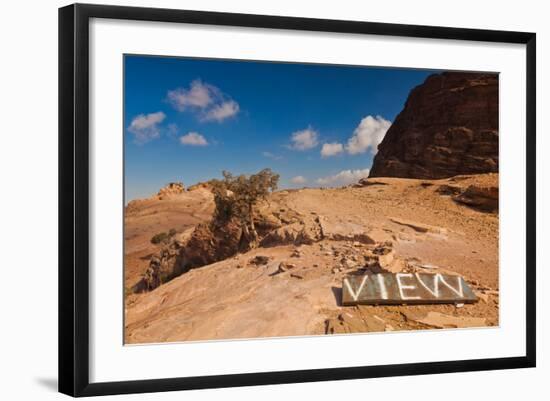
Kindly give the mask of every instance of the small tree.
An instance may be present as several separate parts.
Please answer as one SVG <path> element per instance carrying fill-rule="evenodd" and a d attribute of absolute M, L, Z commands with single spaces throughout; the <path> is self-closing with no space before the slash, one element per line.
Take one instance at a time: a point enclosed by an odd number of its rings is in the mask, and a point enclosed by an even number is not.
<path fill-rule="evenodd" d="M 258 201 L 265 199 L 271 192 L 276 190 L 279 179 L 279 175 L 272 172 L 271 169 L 263 169 L 259 173 L 248 176 L 244 175 L 234 176 L 227 171 L 223 171 L 223 180 L 214 180 L 210 181 L 214 193 L 216 208 L 214 219 L 214 223 L 219 224 L 223 224 L 232 219 L 236 219 L 240 222 L 243 231 L 243 235 L 248 247 L 256 247 L 258 240 L 258 235 L 255 228 L 254 221 L 254 209 Z"/>

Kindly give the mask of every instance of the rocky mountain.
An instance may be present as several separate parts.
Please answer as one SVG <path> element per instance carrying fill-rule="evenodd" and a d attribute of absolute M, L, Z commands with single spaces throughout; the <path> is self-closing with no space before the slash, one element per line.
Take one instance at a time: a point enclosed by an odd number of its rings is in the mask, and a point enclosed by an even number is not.
<path fill-rule="evenodd" d="M 472 174 L 498 172 L 498 115 L 498 74 L 449 72 L 429 76 L 424 83 L 413 89 L 409 95 L 404 108 L 397 117 L 380 144 L 370 172 L 370 177 L 391 177 L 433 179 L 445 178 L 463 174 Z"/>

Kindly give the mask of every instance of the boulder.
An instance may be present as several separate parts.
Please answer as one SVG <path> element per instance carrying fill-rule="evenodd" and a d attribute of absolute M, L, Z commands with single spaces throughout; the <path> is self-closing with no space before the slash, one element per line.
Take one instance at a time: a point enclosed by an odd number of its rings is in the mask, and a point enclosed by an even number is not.
<path fill-rule="evenodd" d="M 293 223 L 270 231 L 261 241 L 259 246 L 265 247 L 269 247 L 290 244 L 298 245 L 305 244 L 312 244 L 320 239 L 316 233 L 309 228 L 308 225 L 301 223 Z"/>
<path fill-rule="evenodd" d="M 385 244 L 377 246 L 373 251 L 373 255 L 374 254 L 378 256 L 378 262 L 383 269 L 388 269 L 391 265 L 394 260 L 395 252 L 392 247 Z"/>
<path fill-rule="evenodd" d="M 465 191 L 453 197 L 455 201 L 486 212 L 494 212 L 498 211 L 499 203 L 499 191 L 498 186 L 488 185 L 486 186 L 473 184 L 467 187 Z"/>

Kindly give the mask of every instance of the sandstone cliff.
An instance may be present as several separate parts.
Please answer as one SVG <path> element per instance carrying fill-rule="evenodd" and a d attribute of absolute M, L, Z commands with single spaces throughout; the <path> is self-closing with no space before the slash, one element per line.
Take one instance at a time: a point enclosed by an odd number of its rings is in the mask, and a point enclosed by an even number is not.
<path fill-rule="evenodd" d="M 498 74 L 447 72 L 429 76 L 425 82 L 412 90 L 402 111 L 397 117 L 380 144 L 370 172 L 370 177 L 391 177 L 433 179 L 445 178 L 461 174 L 472 174 L 492 172 L 498 172 Z"/>

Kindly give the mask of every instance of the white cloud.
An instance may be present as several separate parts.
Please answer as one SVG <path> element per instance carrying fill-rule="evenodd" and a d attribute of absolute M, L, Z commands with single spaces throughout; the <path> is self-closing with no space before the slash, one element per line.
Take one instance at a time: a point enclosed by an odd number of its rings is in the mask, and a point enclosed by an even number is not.
<path fill-rule="evenodd" d="M 354 154 L 365 153 L 370 147 L 370 151 L 373 155 L 377 153 L 377 147 L 384 137 L 384 136 L 391 125 L 391 122 L 380 116 L 373 117 L 369 115 L 361 120 L 360 124 L 355 129 L 352 137 L 348 141 L 346 149 L 349 154 Z"/>
<path fill-rule="evenodd" d="M 194 132 L 189 132 L 189 133 L 179 138 L 181 144 L 185 145 L 196 146 L 206 146 L 209 144 L 208 143 L 205 137 L 198 133 Z"/>
<path fill-rule="evenodd" d="M 318 136 L 317 132 L 310 127 L 303 130 L 294 132 L 291 136 L 291 142 L 290 148 L 296 150 L 302 151 L 310 149 L 316 147 L 318 144 Z"/>
<path fill-rule="evenodd" d="M 341 143 L 333 142 L 335 143 L 327 143 L 323 144 L 321 151 L 321 156 L 324 158 L 337 155 L 343 152 L 344 151 L 343 146 Z"/>
<path fill-rule="evenodd" d="M 316 181 L 319 185 L 326 186 L 342 186 L 349 185 L 355 183 L 361 179 L 368 177 L 369 169 L 348 170 L 344 170 L 334 175 L 329 176 L 317 179 Z"/>
<path fill-rule="evenodd" d="M 219 90 L 215 87 L 211 85 L 203 83 L 199 80 L 195 80 L 191 82 L 189 89 L 179 88 L 168 91 L 167 98 L 171 105 L 177 110 L 182 112 L 190 108 L 204 108 L 210 105 L 214 101 L 213 96 Z"/>
<path fill-rule="evenodd" d="M 159 111 L 159 112 L 147 114 L 140 114 L 133 119 L 128 127 L 128 131 L 134 135 L 134 139 L 136 143 L 141 144 L 148 142 L 159 137 L 160 137 L 160 131 L 159 124 L 167 117 L 163 112 Z"/>
<path fill-rule="evenodd" d="M 178 88 L 168 91 L 167 96 L 168 102 L 177 110 L 181 112 L 190 111 L 196 113 L 201 121 L 213 121 L 220 122 L 237 114 L 240 110 L 239 104 L 215 86 L 201 81 L 197 79 L 191 82 L 189 89 L 183 88 Z"/>
<path fill-rule="evenodd" d="M 232 100 L 230 100 L 214 106 L 205 112 L 201 119 L 203 121 L 215 121 L 220 122 L 226 119 L 235 115 L 239 112 L 239 104 Z"/>
<path fill-rule="evenodd" d="M 282 158 L 282 156 L 273 154 L 274 153 L 268 152 L 262 152 L 262 155 L 267 158 L 274 160 L 281 160 Z"/>
<path fill-rule="evenodd" d="M 298 185 L 304 184 L 308 181 L 307 180 L 305 177 L 301 176 L 295 176 L 289 181 L 294 184 L 300 184 Z"/>

